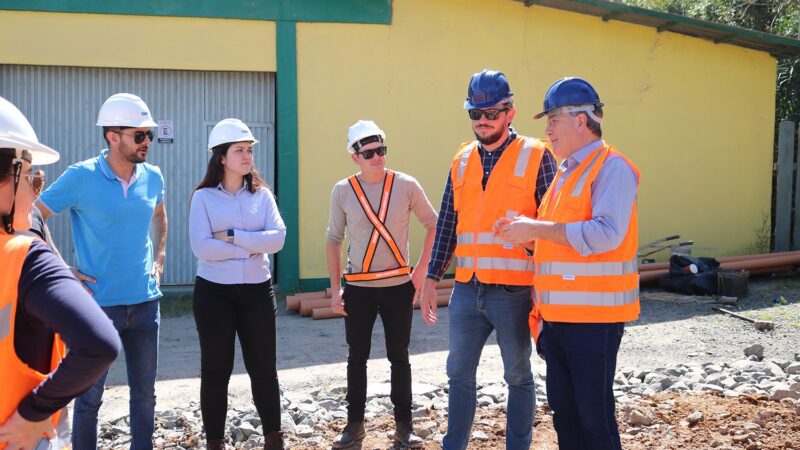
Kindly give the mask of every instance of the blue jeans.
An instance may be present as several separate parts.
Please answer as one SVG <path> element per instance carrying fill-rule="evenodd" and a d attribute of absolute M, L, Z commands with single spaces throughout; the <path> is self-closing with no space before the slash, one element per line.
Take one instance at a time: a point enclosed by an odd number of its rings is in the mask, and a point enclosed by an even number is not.
<path fill-rule="evenodd" d="M 444 450 L 465 449 L 469 440 L 477 402 L 476 373 L 482 350 L 490 334 L 495 330 L 504 366 L 504 377 L 509 389 L 507 411 L 506 436 L 506 448 L 512 450 L 530 448 L 535 402 L 535 392 L 530 360 L 532 350 L 528 319 L 531 308 L 530 287 L 516 286 L 484 285 L 474 280 L 468 283 L 455 283 L 448 309 L 449 325 L 449 352 L 447 360 L 447 373 L 449 380 L 448 428 L 441 444 Z"/>
<path fill-rule="evenodd" d="M 538 351 L 545 356 L 547 369 L 547 392 L 549 405 L 554 414 L 553 421 L 561 450 L 621 450 L 621 444 L 615 416 L 615 401 L 613 393 L 613 382 L 618 351 L 624 331 L 624 323 L 571 323 L 545 322 L 538 343 Z"/>
<path fill-rule="evenodd" d="M 124 349 L 130 394 L 130 426 L 132 438 L 130 449 L 137 450 L 148 450 L 153 448 L 152 439 L 154 430 L 155 390 L 160 319 L 159 300 L 154 300 L 140 304 L 106 307 L 102 308 L 118 330 Z M 73 431 L 72 441 L 74 450 L 97 449 L 98 411 L 101 405 L 108 371 L 92 387 L 76 399 L 74 408 Z"/>

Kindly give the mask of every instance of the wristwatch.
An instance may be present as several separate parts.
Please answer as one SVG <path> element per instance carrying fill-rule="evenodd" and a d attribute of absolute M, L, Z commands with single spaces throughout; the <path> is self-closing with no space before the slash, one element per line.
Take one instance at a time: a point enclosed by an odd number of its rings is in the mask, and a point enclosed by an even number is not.
<path fill-rule="evenodd" d="M 232 229 L 228 229 L 227 232 L 227 239 L 226 239 L 228 243 L 233 243 L 234 241 L 234 230 Z"/>

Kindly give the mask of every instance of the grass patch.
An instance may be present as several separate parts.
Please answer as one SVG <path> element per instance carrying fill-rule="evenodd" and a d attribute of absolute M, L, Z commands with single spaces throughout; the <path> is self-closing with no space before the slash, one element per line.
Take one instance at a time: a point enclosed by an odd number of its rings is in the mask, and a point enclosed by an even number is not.
<path fill-rule="evenodd" d="M 776 306 L 765 310 L 751 311 L 749 315 L 756 320 L 769 321 L 791 324 L 797 323 L 800 324 L 800 311 L 794 308 Z"/>
<path fill-rule="evenodd" d="M 180 289 L 169 289 L 165 291 L 160 303 L 161 313 L 162 317 L 179 317 L 193 313 L 192 312 L 192 301 L 193 293 L 191 288 L 184 288 Z"/>

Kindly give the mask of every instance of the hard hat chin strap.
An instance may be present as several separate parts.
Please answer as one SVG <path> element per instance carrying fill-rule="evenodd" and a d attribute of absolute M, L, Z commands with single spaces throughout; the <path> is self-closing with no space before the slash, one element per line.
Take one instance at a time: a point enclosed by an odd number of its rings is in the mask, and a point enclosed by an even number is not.
<path fill-rule="evenodd" d="M 9 234 L 14 234 L 13 222 L 15 212 L 16 194 L 18 188 L 22 167 L 22 158 L 15 158 L 12 163 L 13 187 L 12 205 L 9 214 L 2 216 L 2 223 L 4 231 Z"/>
<path fill-rule="evenodd" d="M 584 112 L 597 123 L 602 123 L 602 118 L 594 114 L 595 106 L 593 105 L 570 105 L 568 106 L 564 106 L 557 109 L 557 113 L 553 115 L 558 115 L 566 113 L 573 113 Z"/>

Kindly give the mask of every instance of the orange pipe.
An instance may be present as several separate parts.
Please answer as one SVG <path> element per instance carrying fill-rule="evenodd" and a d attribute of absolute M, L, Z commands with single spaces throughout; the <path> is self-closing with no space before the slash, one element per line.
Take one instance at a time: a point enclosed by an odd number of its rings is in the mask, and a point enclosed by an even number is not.
<path fill-rule="evenodd" d="M 302 317 L 307 317 L 312 314 L 312 310 L 316 308 L 325 307 L 330 305 L 330 299 L 304 299 L 300 301 L 300 306 L 299 310 Z"/>
<path fill-rule="evenodd" d="M 800 252 L 787 252 L 792 254 L 774 254 L 777 256 L 771 257 L 764 257 L 753 260 L 743 260 L 726 262 L 722 262 L 721 267 L 726 270 L 756 269 L 779 266 L 800 264 Z"/>
<path fill-rule="evenodd" d="M 793 266 L 789 265 L 784 266 L 780 266 L 764 268 L 756 269 L 749 270 L 751 275 L 761 275 L 766 274 L 786 272 L 791 271 Z"/>
<path fill-rule="evenodd" d="M 763 257 L 752 260 L 742 260 L 722 263 L 720 267 L 724 270 L 747 270 L 754 274 L 760 274 L 780 272 L 791 270 L 792 266 L 800 264 L 800 254 L 794 255 L 783 255 L 779 254 L 775 257 Z M 661 276 L 667 274 L 670 270 L 652 270 L 640 273 L 640 285 L 654 282 L 659 280 Z"/>
<path fill-rule="evenodd" d="M 286 308 L 290 311 L 294 311 L 299 309 L 300 301 L 306 299 L 314 299 L 325 298 L 325 292 L 319 291 L 317 292 L 312 292 L 300 293 L 286 297 Z"/>
<path fill-rule="evenodd" d="M 321 307 L 312 309 L 311 317 L 315 320 L 327 319 L 332 318 L 340 318 L 345 317 L 334 312 L 333 312 L 332 308 L 328 306 L 329 307 Z"/>
<path fill-rule="evenodd" d="M 748 255 L 731 256 L 716 258 L 720 263 L 726 263 L 751 260 L 770 258 L 794 256 L 796 255 L 800 256 L 800 251 L 792 251 L 788 252 L 783 252 L 767 253 Z M 639 265 L 639 272 L 644 272 L 654 270 L 669 269 L 669 262 L 662 262 L 660 263 L 651 263 Z"/>
<path fill-rule="evenodd" d="M 436 298 L 436 302 L 437 306 L 447 306 L 449 303 L 450 297 L 449 293 L 448 295 L 438 295 Z M 414 301 L 414 309 L 419 309 L 420 305 L 418 301 Z"/>
<path fill-rule="evenodd" d="M 436 285 L 437 289 L 444 288 L 452 288 L 454 285 L 455 281 L 454 277 L 449 279 L 443 279 Z"/>
<path fill-rule="evenodd" d="M 300 299 L 294 296 L 287 296 L 286 299 L 286 307 L 287 311 L 295 311 L 299 309 L 299 307 Z"/>
<path fill-rule="evenodd" d="M 436 290 L 437 296 L 446 295 L 450 295 L 452 292 L 452 288 L 437 288 Z"/>

